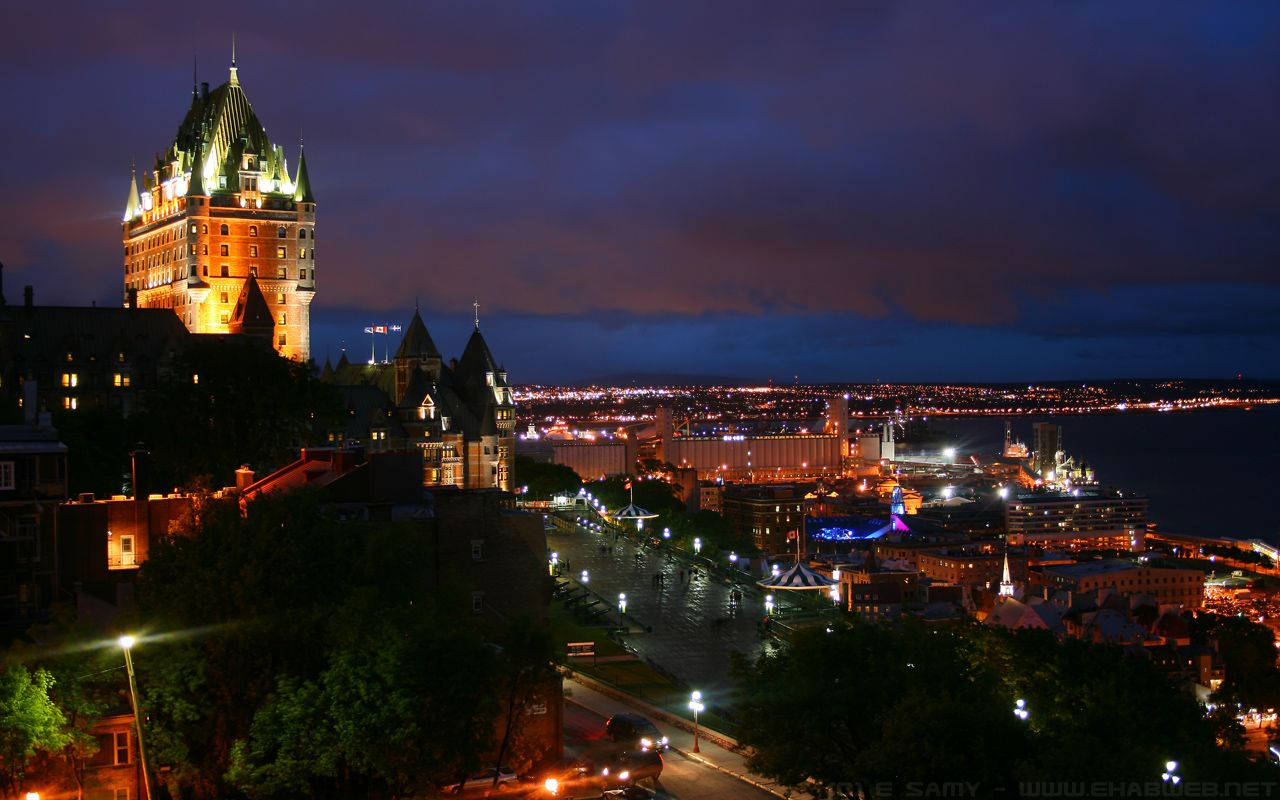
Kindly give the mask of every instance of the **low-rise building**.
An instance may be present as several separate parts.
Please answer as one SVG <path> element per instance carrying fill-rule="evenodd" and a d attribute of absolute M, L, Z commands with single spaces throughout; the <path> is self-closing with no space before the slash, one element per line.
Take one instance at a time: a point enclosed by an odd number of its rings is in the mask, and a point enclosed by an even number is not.
<path fill-rule="evenodd" d="M 28 412 L 29 424 L 0 426 L 0 631 L 9 634 L 18 632 L 45 616 L 58 591 L 56 564 L 57 546 L 57 507 L 67 496 L 67 449 L 46 419 L 38 425 L 33 406 Z M 33 383 L 28 392 L 34 396 Z"/>
<path fill-rule="evenodd" d="M 725 486 L 722 501 L 722 514 L 741 536 L 748 537 L 756 548 L 767 555 L 795 553 L 795 537 L 799 537 L 804 528 L 805 512 L 803 494 L 792 484 L 741 484 Z"/>
<path fill-rule="evenodd" d="M 1124 594 L 1148 594 L 1161 606 L 1173 605 L 1188 609 L 1203 607 L 1205 575 L 1198 569 L 1155 567 L 1123 559 L 1108 559 L 1065 565 L 1046 566 L 1030 574 L 1030 581 L 1052 588 L 1081 592 L 1110 588 Z"/>
<path fill-rule="evenodd" d="M 1008 552 L 994 548 L 969 545 L 965 546 L 918 550 L 916 556 L 916 563 L 921 573 L 926 577 L 952 585 L 977 587 L 988 590 L 996 590 L 1002 581 L 1004 559 L 1007 554 L 1012 580 L 1019 584 L 1025 582 L 1027 575 L 1027 555 L 1023 552 Z"/>

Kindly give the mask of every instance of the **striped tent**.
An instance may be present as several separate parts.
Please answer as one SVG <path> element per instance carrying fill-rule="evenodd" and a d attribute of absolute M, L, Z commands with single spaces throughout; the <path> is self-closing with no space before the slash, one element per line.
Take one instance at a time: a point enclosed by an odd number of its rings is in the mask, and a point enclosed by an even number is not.
<path fill-rule="evenodd" d="M 757 581 L 757 585 L 766 588 L 781 590 L 821 590 L 826 589 L 838 583 L 834 580 L 812 570 L 802 564 L 798 563 L 792 567 L 782 572 L 776 577 L 771 576 Z"/>
<path fill-rule="evenodd" d="M 617 520 L 643 520 L 656 518 L 658 515 L 631 503 L 611 515 Z"/>

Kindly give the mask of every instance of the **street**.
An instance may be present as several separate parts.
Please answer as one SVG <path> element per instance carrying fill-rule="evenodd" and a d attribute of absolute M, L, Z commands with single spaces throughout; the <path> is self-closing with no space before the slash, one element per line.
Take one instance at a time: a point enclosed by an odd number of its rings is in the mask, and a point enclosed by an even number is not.
<path fill-rule="evenodd" d="M 657 789 L 659 797 L 674 798 L 681 800 L 722 800 L 728 798 L 750 800 L 776 800 L 775 796 L 722 772 L 693 760 L 679 752 L 671 750 L 663 754 L 664 768 L 660 779 L 651 788 Z M 591 760 L 616 748 L 604 735 L 605 717 L 571 701 L 566 701 L 564 711 L 564 735 L 566 756 Z"/>

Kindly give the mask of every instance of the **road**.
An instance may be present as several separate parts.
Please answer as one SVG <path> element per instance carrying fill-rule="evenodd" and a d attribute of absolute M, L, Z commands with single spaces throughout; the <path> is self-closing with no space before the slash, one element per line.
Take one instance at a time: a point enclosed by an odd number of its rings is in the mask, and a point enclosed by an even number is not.
<path fill-rule="evenodd" d="M 662 776 L 653 788 L 657 789 L 659 797 L 683 800 L 778 800 L 775 796 L 706 765 L 696 762 L 675 751 L 669 751 L 663 755 L 664 765 Z M 605 718 L 572 702 L 566 702 L 564 708 L 564 735 L 566 755 L 590 761 L 594 758 L 603 758 L 616 747 L 603 734 Z"/>

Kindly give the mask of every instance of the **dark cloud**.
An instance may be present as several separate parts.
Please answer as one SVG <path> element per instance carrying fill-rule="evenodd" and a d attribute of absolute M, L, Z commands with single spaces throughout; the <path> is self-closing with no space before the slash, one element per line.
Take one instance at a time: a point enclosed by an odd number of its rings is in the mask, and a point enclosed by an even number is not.
<path fill-rule="evenodd" d="M 207 15 L 156 2 L 7 7 L 0 64 L 11 77 L 0 91 L 11 118 L 0 129 L 0 252 L 13 282 L 40 279 L 43 294 L 73 302 L 119 299 L 118 227 L 130 163 L 165 147 L 186 105 L 192 51 L 200 51 L 201 78 L 221 82 L 233 27 L 237 29 L 242 81 L 271 134 L 291 148 L 304 125 L 320 214 L 318 321 L 343 309 L 399 313 L 417 298 L 436 314 L 465 309 L 477 295 L 492 313 L 533 321 L 550 346 L 578 324 L 619 332 L 648 321 L 737 350 L 752 342 L 737 373 L 756 371 L 800 345 L 825 356 L 905 359 L 939 367 L 924 336 L 942 329 L 972 349 L 1090 336 L 1246 338 L 1273 372 L 1280 367 L 1275 342 L 1280 167 L 1272 144 L 1280 138 L 1280 7 L 1245 3 L 1090 2 L 700 3 L 289 3 L 230 3 Z M 919 334 L 894 347 L 862 346 L 847 338 L 892 326 Z M 607 336 L 580 344 L 591 360 L 631 358 Z M 1197 369 L 1205 350 L 1189 343 L 1170 350 Z M 658 336 L 669 356 L 697 358 L 670 337 Z M 1115 354 L 1115 370 L 1146 365 Z"/>

